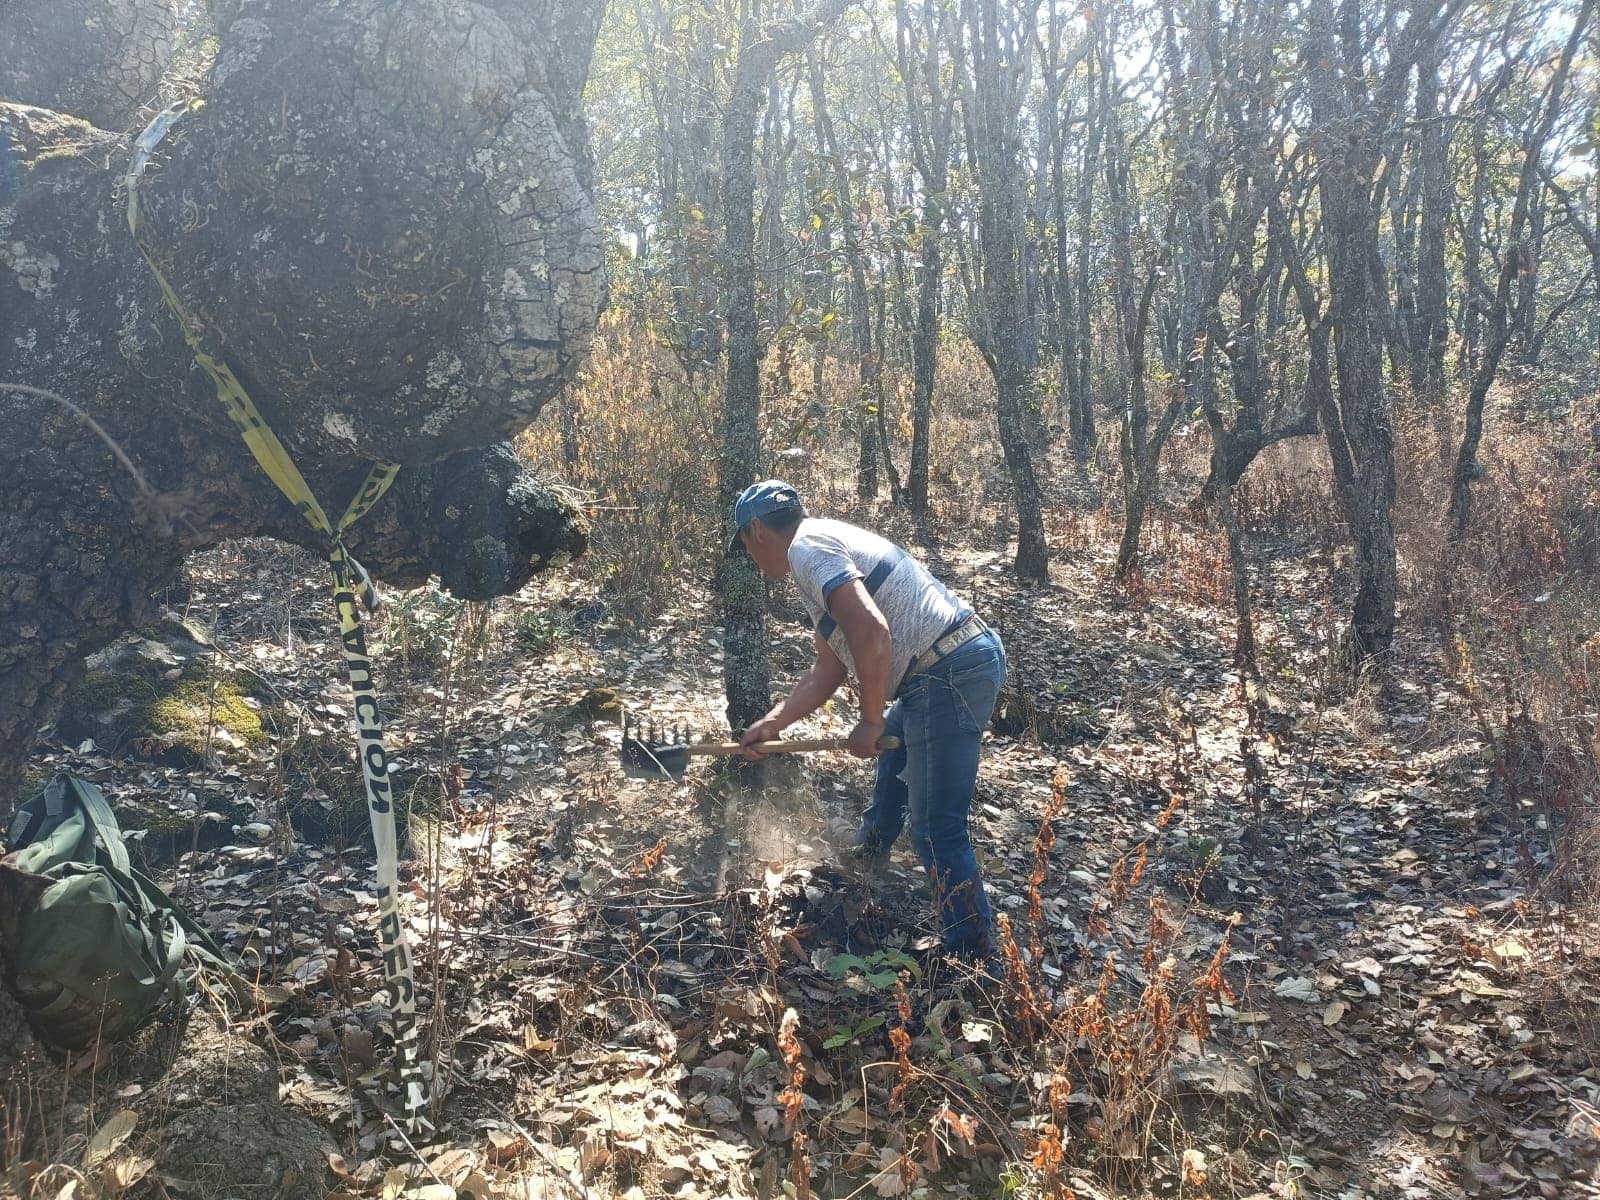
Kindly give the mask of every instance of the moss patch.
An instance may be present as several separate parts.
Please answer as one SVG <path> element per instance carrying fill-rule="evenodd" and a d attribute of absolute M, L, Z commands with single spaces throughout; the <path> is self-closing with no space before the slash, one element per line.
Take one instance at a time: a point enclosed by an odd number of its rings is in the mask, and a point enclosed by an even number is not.
<path fill-rule="evenodd" d="M 226 748 L 260 749 L 266 745 L 268 736 L 259 711 L 260 703 L 252 706 L 236 681 L 222 673 L 209 678 L 183 679 L 174 684 L 171 693 L 150 703 L 147 710 L 147 724 L 154 735 L 198 754 L 206 751 L 208 734 L 214 736 L 220 730 L 225 736 L 218 738 Z"/>
<path fill-rule="evenodd" d="M 131 638 L 92 658 L 91 668 L 70 692 L 55 725 L 57 736 L 73 744 L 92 738 L 100 750 L 114 754 L 129 751 L 176 765 L 189 765 L 212 753 L 224 758 L 237 758 L 266 748 L 276 713 L 275 702 L 254 677 L 221 664 L 203 645 L 184 639 Z"/>
<path fill-rule="evenodd" d="M 54 768 L 35 767 L 26 770 L 22 778 L 18 795 L 19 803 L 31 799 L 44 790 L 55 776 Z"/>
<path fill-rule="evenodd" d="M 203 850 L 232 841 L 234 825 L 255 819 L 249 805 L 234 800 L 224 792 L 207 789 L 200 794 L 201 814 L 180 810 L 162 798 L 123 793 L 112 797 L 119 825 L 124 831 L 143 830 L 145 836 L 129 842 L 129 850 L 146 869 L 156 869 L 193 847 Z"/>
<path fill-rule="evenodd" d="M 620 721 L 623 713 L 623 705 L 620 697 L 614 689 L 607 687 L 593 687 L 583 694 L 576 706 L 579 712 L 592 719 L 601 720 Z"/>
<path fill-rule="evenodd" d="M 100 672 L 88 672 L 70 692 L 68 706 L 89 709 L 110 709 L 125 699 L 137 699 L 155 694 L 153 684 L 140 676 L 131 674 L 126 677 Z"/>
<path fill-rule="evenodd" d="M 194 818 L 157 801 L 147 801 L 136 798 L 118 797 L 116 804 L 119 825 L 125 830 L 145 829 L 150 837 L 168 838 L 193 831 Z"/>

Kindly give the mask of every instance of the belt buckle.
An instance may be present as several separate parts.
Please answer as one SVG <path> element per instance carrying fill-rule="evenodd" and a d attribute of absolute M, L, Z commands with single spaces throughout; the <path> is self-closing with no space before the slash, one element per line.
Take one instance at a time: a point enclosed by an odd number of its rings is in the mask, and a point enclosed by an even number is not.
<path fill-rule="evenodd" d="M 932 649 L 941 658 L 949 655 L 975 637 L 981 632 L 981 627 L 977 625 L 973 617 L 969 619 L 937 641 Z"/>
<path fill-rule="evenodd" d="M 908 675 L 929 669 L 944 657 L 988 629 L 975 614 L 955 629 L 939 638 L 929 649 L 915 659 L 908 670 Z"/>

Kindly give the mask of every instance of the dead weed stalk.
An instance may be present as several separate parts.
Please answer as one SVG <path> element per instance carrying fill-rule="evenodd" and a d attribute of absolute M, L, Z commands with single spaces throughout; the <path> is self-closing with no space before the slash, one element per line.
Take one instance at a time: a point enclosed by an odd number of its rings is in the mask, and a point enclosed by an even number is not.
<path fill-rule="evenodd" d="M 1092 948 L 1076 954 L 1077 979 L 1053 995 L 1045 965 L 1050 946 L 1045 905 L 1054 837 L 1051 822 L 1066 807 L 1068 776 L 1064 768 L 1055 772 L 1050 800 L 1034 842 L 1034 863 L 1029 877 L 1027 951 L 1020 949 L 1016 930 L 1006 913 L 997 918 L 1000 952 L 1017 1019 L 1011 1048 L 1032 1064 L 1034 1135 L 1028 1160 L 1043 1195 L 1056 1200 L 1072 1200 L 1071 1171 L 1090 1167 L 1133 1184 L 1152 1161 L 1165 1161 L 1159 1140 L 1163 1127 L 1177 1128 L 1171 1080 L 1186 1034 L 1202 1041 L 1210 1035 L 1208 1006 L 1233 998 L 1224 973 L 1234 918 L 1229 919 L 1206 969 L 1184 980 L 1174 947 L 1185 916 L 1173 913 L 1161 893 L 1148 891 L 1139 917 L 1134 903 L 1148 879 L 1154 845 L 1147 839 L 1124 854 L 1110 867 L 1086 928 Z M 1075 1121 L 1070 1110 L 1081 1089 L 1094 1095 L 1096 1116 Z M 1183 791 L 1177 790 L 1160 824 L 1164 828 L 1183 801 Z"/>

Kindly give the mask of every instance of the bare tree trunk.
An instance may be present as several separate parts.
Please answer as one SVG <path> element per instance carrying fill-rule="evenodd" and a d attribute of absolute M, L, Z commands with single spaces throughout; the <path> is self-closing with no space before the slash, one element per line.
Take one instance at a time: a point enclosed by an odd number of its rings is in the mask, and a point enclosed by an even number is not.
<path fill-rule="evenodd" d="M 643 55 L 644 79 L 656 119 L 656 183 L 664 200 L 656 240 L 668 286 L 669 312 L 660 323 L 661 332 L 691 387 L 699 373 L 715 364 L 723 352 L 723 332 L 718 317 L 717 229 L 720 223 L 714 103 L 717 64 L 716 37 L 708 15 L 696 11 L 685 29 L 681 9 L 665 0 L 650 0 L 648 32 L 653 41 L 674 51 L 664 62 L 656 54 Z"/>
<path fill-rule="evenodd" d="M 924 514 L 929 508 L 930 439 L 938 337 L 938 305 L 943 259 L 939 225 L 942 221 L 941 201 L 933 200 L 925 206 L 918 268 L 917 321 L 913 344 L 913 435 L 908 483 L 908 502 L 913 513 Z"/>
<path fill-rule="evenodd" d="M 1119 447 L 1123 501 L 1123 526 L 1112 577 L 1121 582 L 1128 582 L 1137 563 L 1142 525 L 1155 484 L 1159 450 L 1183 405 L 1183 384 L 1175 385 L 1167 411 L 1171 418 L 1162 422 L 1153 450 L 1148 432 L 1148 408 L 1145 379 L 1145 348 L 1158 272 L 1153 266 L 1148 276 L 1133 315 L 1123 320 L 1126 344 L 1123 355 L 1126 395 L 1122 414 Z"/>
<path fill-rule="evenodd" d="M 845 250 L 850 333 L 858 380 L 855 410 L 858 440 L 857 495 L 864 500 L 871 500 L 878 492 L 878 469 L 877 448 L 879 437 L 877 417 L 882 416 L 881 365 L 874 349 L 872 318 L 859 225 L 851 193 L 851 179 L 830 117 L 820 57 L 811 53 L 808 68 L 813 112 L 822 156 L 831 163 L 835 196 Z"/>
<path fill-rule="evenodd" d="M 1418 17 L 1397 35 L 1375 93 L 1369 93 L 1361 13 L 1357 0 L 1340 0 L 1336 17 L 1329 0 L 1319 0 L 1313 11 L 1307 80 L 1313 115 L 1319 131 L 1317 156 L 1329 294 L 1338 319 L 1334 333 L 1334 357 L 1337 368 L 1339 432 L 1329 434 L 1332 452 L 1336 441 L 1348 446 L 1354 469 L 1351 502 L 1358 582 L 1347 638 L 1352 664 L 1387 657 L 1393 638 L 1398 585 L 1392 513 L 1395 491 L 1392 402 L 1384 376 L 1383 359 L 1387 303 L 1372 269 L 1377 257 L 1380 211 L 1374 187 L 1387 121 L 1372 115 L 1396 112 L 1415 56 L 1443 25 Z"/>
<path fill-rule="evenodd" d="M 1212 338 L 1230 362 L 1233 393 L 1233 419 L 1230 425 L 1218 411 L 1222 441 L 1220 453 L 1213 456 L 1210 472 L 1202 493 L 1208 503 L 1215 503 L 1220 494 L 1219 485 L 1235 486 L 1262 451 L 1279 441 L 1318 433 L 1318 412 L 1310 400 L 1310 392 L 1303 393 L 1299 403 L 1287 411 L 1269 411 L 1274 386 L 1260 350 L 1262 334 L 1258 304 L 1263 280 L 1241 263 L 1238 284 L 1239 324 L 1231 330 L 1223 327 L 1219 320 L 1213 325 Z"/>
<path fill-rule="evenodd" d="M 1100 49 L 1100 108 L 1106 121 L 1103 161 L 1106 192 L 1106 213 L 1113 279 L 1112 296 L 1119 335 L 1115 344 L 1117 360 L 1117 396 L 1119 411 L 1118 451 L 1123 507 L 1123 524 L 1113 576 L 1118 582 L 1128 582 L 1136 566 L 1143 521 L 1155 480 L 1151 470 L 1160 453 L 1149 455 L 1149 416 L 1145 377 L 1145 352 L 1157 279 L 1166 273 L 1165 251 L 1149 266 L 1143 286 L 1136 291 L 1133 252 L 1133 205 L 1128 194 L 1127 146 L 1114 112 L 1113 45 Z M 1182 388 L 1174 389 L 1167 409 L 1175 413 L 1182 403 Z M 1164 241 L 1171 242 L 1170 221 Z"/>
<path fill-rule="evenodd" d="M 1474 372 L 1466 410 L 1465 429 L 1454 468 L 1447 517 L 1452 543 L 1463 541 L 1471 523 L 1471 483 L 1480 471 L 1476 456 L 1482 439 L 1486 398 L 1512 333 L 1511 307 L 1513 287 L 1534 273 L 1536 250 L 1523 235 L 1539 175 L 1538 162 L 1559 115 L 1565 83 L 1594 9 L 1595 0 L 1583 0 L 1544 100 L 1535 129 L 1525 143 L 1512 214 L 1503 244 L 1502 259 L 1493 302 L 1488 313 L 1488 338 Z"/>
<path fill-rule="evenodd" d="M 770 66 L 754 79 L 757 64 L 751 59 L 742 61 L 724 117 L 723 162 L 724 267 L 726 296 L 727 366 L 722 453 L 719 465 L 719 495 L 731 512 L 731 499 L 757 477 L 759 461 L 759 358 L 753 230 L 755 182 L 753 156 L 754 127 Z M 723 608 L 725 681 L 729 727 L 738 731 L 765 713 L 771 704 L 770 671 L 765 623 L 766 597 L 762 575 L 748 554 L 723 558 L 718 586 Z M 745 54 L 759 35 L 754 22 L 747 23 L 742 38 Z"/>
<path fill-rule="evenodd" d="M 891 115 L 883 112 L 880 118 L 886 125 L 881 145 L 877 148 L 885 165 L 879 173 L 879 185 L 886 221 L 895 232 L 889 239 L 890 276 L 893 286 L 880 299 L 879 308 L 886 315 L 892 314 L 892 321 L 881 323 L 877 341 L 889 355 L 880 358 L 885 371 L 891 364 L 899 371 L 912 366 L 906 348 L 915 330 L 915 317 L 906 241 L 906 215 L 915 197 L 915 180 L 907 177 L 903 199 L 897 193 L 897 180 L 892 166 L 902 151 L 887 128 Z M 886 464 L 894 456 L 885 448 Z"/>
<path fill-rule="evenodd" d="M 1318 416 L 1329 451 L 1335 498 L 1346 521 L 1353 529 L 1356 523 L 1355 508 L 1356 466 L 1344 429 L 1343 420 L 1333 387 L 1330 342 L 1330 321 L 1318 300 L 1280 198 L 1274 195 L 1268 199 L 1269 233 L 1279 247 L 1290 286 L 1295 293 L 1304 319 L 1308 344 L 1304 407 Z"/>
<path fill-rule="evenodd" d="M 1088 346 L 1079 340 L 1078 304 L 1088 305 L 1088 296 L 1078 297 L 1068 254 L 1069 234 L 1065 175 L 1066 131 L 1072 112 L 1062 104 L 1067 84 L 1080 63 L 1088 58 L 1096 33 L 1092 24 L 1086 29 L 1079 47 L 1069 59 L 1061 61 L 1060 39 L 1061 24 L 1054 0 L 1050 0 L 1048 15 L 1046 88 L 1041 122 L 1049 168 L 1054 258 L 1055 311 L 1054 336 L 1058 357 L 1059 407 L 1065 412 L 1069 443 L 1080 471 L 1087 463 L 1087 448 L 1083 429 L 1088 399 L 1078 395 L 1081 378 L 1079 358 L 1088 354 Z M 1086 240 L 1080 240 L 1079 253 L 1086 258 Z"/>
<path fill-rule="evenodd" d="M 1523 262 L 1515 286 L 1516 295 L 1510 311 L 1511 331 L 1509 345 L 1519 366 L 1534 366 L 1533 349 L 1537 340 L 1538 303 L 1544 253 L 1545 207 L 1539 194 L 1543 188 L 1536 175 L 1531 187 L 1534 194 L 1529 199 L 1522 256 Z M 1525 145 L 1523 154 L 1537 153 Z"/>
<path fill-rule="evenodd" d="M 1477 166 L 1474 176 L 1473 195 L 1461 236 L 1464 281 L 1459 310 L 1459 321 L 1462 345 L 1457 368 L 1462 380 L 1470 383 L 1477 369 L 1482 322 L 1481 315 L 1482 301 L 1493 296 L 1483 278 L 1482 261 L 1487 213 L 1486 191 L 1488 170 L 1484 122 L 1473 122 L 1470 126 L 1472 133 L 1473 161 Z"/>
<path fill-rule="evenodd" d="M 718 486 L 728 513 L 727 533 L 732 538 L 732 500 L 756 477 L 759 465 L 760 358 L 754 260 L 754 134 L 768 82 L 782 56 L 803 51 L 821 29 L 849 7 L 851 0 L 825 0 L 804 15 L 759 26 L 753 19 L 744 24 L 732 90 L 725 109 L 722 147 L 725 285 L 727 309 L 728 359 L 722 452 L 719 459 Z M 746 554 L 723 559 L 718 581 L 724 624 L 724 675 L 729 723 L 741 730 L 771 707 L 771 683 L 765 623 L 765 586 L 758 569 Z"/>
<path fill-rule="evenodd" d="M 876 332 L 874 355 L 877 365 L 873 381 L 873 406 L 875 410 L 875 422 L 884 469 L 889 481 L 891 500 L 896 505 L 903 503 L 905 498 L 904 485 L 894 460 L 888 426 L 886 396 L 882 382 L 882 366 L 887 360 L 885 337 L 889 323 L 885 290 L 881 286 L 878 292 Z"/>
<path fill-rule="evenodd" d="M 1180 45 L 1176 15 L 1169 6 L 1164 13 L 1168 133 L 1178 158 L 1173 185 L 1174 200 L 1163 242 L 1169 250 L 1151 267 L 1131 323 L 1126 317 L 1127 402 L 1124 411 L 1121 452 L 1124 498 L 1123 530 L 1113 577 L 1126 581 L 1136 565 L 1143 517 L 1158 487 L 1160 454 L 1180 414 L 1193 406 L 1192 388 L 1213 389 L 1211 331 L 1218 321 L 1215 310 L 1236 256 L 1252 244 L 1247 235 L 1258 224 L 1263 197 L 1242 183 L 1236 192 L 1234 209 L 1226 223 L 1219 216 L 1228 210 L 1221 197 L 1220 139 L 1207 138 L 1206 114 L 1218 89 L 1215 38 L 1216 10 L 1209 0 L 1188 10 L 1186 39 Z M 1152 322 L 1152 300 L 1168 259 L 1178 287 L 1171 362 L 1174 373 L 1166 408 L 1152 430 L 1150 426 L 1144 376 L 1146 344 Z M 1120 238 L 1127 245 L 1126 168 L 1121 162 L 1107 180 Z M 1129 275 L 1124 269 L 1120 307 L 1126 312 Z M 1112 159 L 1126 158 L 1118 146 Z"/>
<path fill-rule="evenodd" d="M 1269 233 L 1259 254 L 1256 226 L 1243 229 L 1231 271 L 1238 321 L 1226 326 L 1221 310 L 1212 312 L 1211 340 L 1230 362 L 1233 399 L 1231 423 L 1218 404 L 1212 436 L 1222 440 L 1202 495 L 1208 503 L 1220 503 L 1222 485 L 1232 488 L 1264 448 L 1284 439 L 1315 434 L 1318 430 L 1318 410 L 1309 386 L 1292 402 L 1274 382 L 1270 362 L 1265 352 L 1281 323 L 1281 306 L 1269 301 L 1263 314 L 1262 298 L 1278 296 L 1288 271 L 1281 239 L 1272 235 L 1273 221 L 1269 213 Z M 1284 188 L 1276 165 L 1283 152 L 1284 103 L 1272 81 L 1278 75 L 1273 50 L 1283 36 L 1285 17 L 1282 4 L 1264 4 L 1255 10 L 1247 29 L 1233 32 L 1226 56 L 1216 69 L 1235 85 L 1219 90 L 1218 103 L 1235 145 L 1253 147 L 1250 152 L 1230 158 L 1234 181 L 1228 206 L 1235 214 L 1262 208 L 1261 198 Z M 1221 208 L 1215 198 L 1206 207 L 1213 213 Z"/>
<path fill-rule="evenodd" d="M 1247 680 L 1259 682 L 1260 676 L 1257 656 L 1247 558 L 1234 504 L 1233 479 L 1229 479 L 1229 465 L 1226 460 L 1229 438 L 1217 400 L 1214 385 L 1208 380 L 1201 387 L 1201 404 L 1212 439 L 1211 474 L 1216 483 L 1212 499 L 1212 508 L 1218 522 L 1224 530 L 1229 558 L 1231 590 L 1235 610 L 1236 634 L 1234 661 L 1242 686 Z"/>
<path fill-rule="evenodd" d="M 563 464 L 569 478 L 577 476 L 581 461 L 581 415 L 574 395 L 569 392 L 559 403 Z"/>
<path fill-rule="evenodd" d="M 1416 394 L 1432 405 L 1441 399 L 1448 334 L 1446 311 L 1448 288 L 1446 268 L 1446 230 L 1451 200 L 1443 113 L 1439 112 L 1439 50 L 1431 44 L 1419 58 L 1417 91 L 1418 151 L 1420 179 L 1419 244 L 1417 270 L 1417 296 L 1410 371 L 1411 386 Z"/>
<path fill-rule="evenodd" d="M 1091 53 L 1087 60 L 1086 88 L 1089 94 L 1089 129 L 1080 170 L 1077 203 L 1078 241 L 1077 324 L 1077 384 L 1071 393 L 1074 406 L 1071 423 L 1071 439 L 1074 460 L 1081 471 L 1086 468 L 1097 438 L 1092 377 L 1091 296 L 1091 255 L 1085 252 L 1092 242 L 1094 181 L 1099 167 L 1098 159 L 1105 121 L 1112 117 L 1104 105 L 1095 106 L 1092 99 L 1098 94 L 1093 83 L 1097 57 Z"/>
<path fill-rule="evenodd" d="M 929 503 L 929 461 L 933 397 L 937 357 L 939 304 L 944 260 L 943 244 L 950 149 L 954 123 L 956 93 L 942 83 L 941 50 L 951 43 L 953 10 L 945 0 L 923 0 L 918 15 L 921 21 L 921 54 L 916 54 L 918 32 L 904 0 L 896 0 L 896 49 L 899 71 L 904 87 L 912 153 L 924 192 L 920 215 L 916 323 L 913 338 L 913 435 L 907 487 L 908 504 L 915 515 L 926 514 Z"/>
<path fill-rule="evenodd" d="M 997 428 L 1016 499 L 1018 535 L 1015 569 L 1022 580 L 1048 581 L 1048 551 L 1043 522 L 1041 497 L 1023 414 L 1032 394 L 1032 330 L 1025 307 L 1025 262 L 1026 214 L 1022 203 L 1019 118 L 1030 71 L 1028 39 L 1038 0 L 1001 15 L 999 0 L 963 0 L 971 75 L 963 75 L 970 128 L 967 146 L 979 176 L 979 229 L 983 304 L 974 321 L 974 336 L 997 382 Z"/>
<path fill-rule="evenodd" d="M 757 223 L 757 244 L 759 248 L 758 277 L 764 288 L 763 322 L 766 328 L 777 329 L 785 323 L 789 311 L 788 274 L 784 205 L 788 188 L 788 169 L 793 150 L 798 140 L 795 101 L 799 88 L 798 80 L 784 92 L 775 76 L 769 83 L 761 146 L 762 156 L 759 172 L 764 181 L 764 197 Z"/>

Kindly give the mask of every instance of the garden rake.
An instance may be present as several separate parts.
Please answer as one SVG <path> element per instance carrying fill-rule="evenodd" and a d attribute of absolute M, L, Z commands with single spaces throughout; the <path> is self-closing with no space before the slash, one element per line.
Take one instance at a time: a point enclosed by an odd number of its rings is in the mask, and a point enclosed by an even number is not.
<path fill-rule="evenodd" d="M 653 780 L 680 780 L 687 769 L 691 756 L 726 758 L 740 755 L 742 748 L 737 742 L 690 742 L 685 727 L 662 727 L 652 720 L 647 727 L 642 721 L 630 719 L 624 714 L 621 759 L 625 775 L 630 778 Z M 763 753 L 802 753 L 827 750 L 845 750 L 849 744 L 846 738 L 825 738 L 821 739 L 773 740 L 757 744 Z M 899 739 L 885 736 L 876 745 L 881 752 L 896 749 L 900 744 Z"/>

